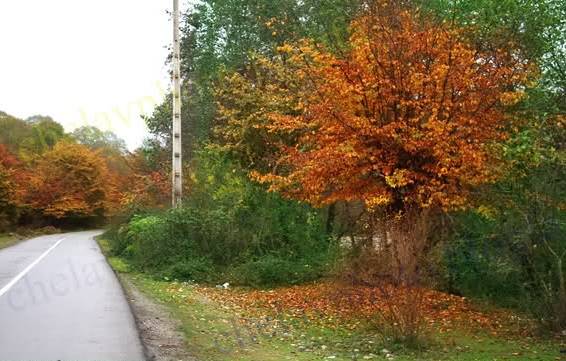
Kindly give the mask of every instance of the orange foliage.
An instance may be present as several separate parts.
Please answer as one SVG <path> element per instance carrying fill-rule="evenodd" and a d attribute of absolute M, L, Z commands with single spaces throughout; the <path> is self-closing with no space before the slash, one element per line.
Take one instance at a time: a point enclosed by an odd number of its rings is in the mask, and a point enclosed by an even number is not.
<path fill-rule="evenodd" d="M 355 20 L 351 25 L 350 53 L 341 59 L 306 41 L 297 45 L 287 44 L 279 48 L 280 55 L 274 60 L 259 58 L 256 74 L 276 74 L 276 81 L 256 84 L 267 93 L 263 96 L 286 104 L 278 109 L 271 105 L 267 123 L 260 122 L 255 126 L 269 131 L 275 139 L 293 139 L 282 143 L 276 166 L 269 172 L 254 172 L 254 177 L 291 197 L 318 205 L 330 204 L 340 200 L 363 200 L 368 207 L 386 206 L 398 211 L 412 204 L 420 208 L 436 205 L 446 208 L 455 208 L 465 206 L 468 187 L 494 180 L 493 162 L 497 159 L 491 145 L 506 138 L 506 128 L 511 120 L 505 114 L 506 107 L 519 101 L 525 95 L 520 89 L 528 82 L 533 68 L 515 52 L 511 43 L 506 49 L 475 48 L 464 36 L 466 30 L 446 24 L 435 23 L 396 6 L 380 4 L 373 12 Z M 225 104 L 221 109 L 221 116 L 237 122 L 240 112 Z M 290 94 L 284 77 L 297 94 Z M 255 82 L 252 75 L 246 82 Z"/>
<path fill-rule="evenodd" d="M 83 145 L 60 142 L 54 148 L 43 155 L 39 161 L 30 180 L 28 198 L 27 202 L 30 206 L 48 216 L 52 216 L 56 218 L 105 216 L 113 207 L 116 202 L 117 195 L 114 189 L 113 184 L 104 159 L 96 152 Z"/>
<path fill-rule="evenodd" d="M 12 155 L 4 144 L 0 144 L 0 165 L 4 167 L 5 168 L 11 168 L 15 167 L 19 165 L 19 162 L 17 158 L 13 155 Z"/>
<path fill-rule="evenodd" d="M 18 207 L 22 206 L 22 204 L 25 192 L 25 185 L 28 174 L 23 170 L 22 165 L 16 157 L 10 153 L 5 145 L 0 144 L 0 203 L 3 203 Z"/>
<path fill-rule="evenodd" d="M 129 155 L 128 160 L 130 171 L 129 176 L 123 181 L 126 186 L 120 200 L 122 208 L 134 209 L 139 207 L 152 208 L 161 208 L 170 205 L 171 189 L 171 183 L 169 175 L 164 171 L 157 171 L 150 168 L 143 156 L 140 152 Z"/>
<path fill-rule="evenodd" d="M 131 181 L 129 189 L 123 195 L 121 199 L 121 206 L 129 208 L 143 207 L 152 208 L 161 208 L 169 204 L 171 189 L 170 179 L 166 174 L 154 171 L 147 173 L 137 173 L 132 176 L 130 180 Z"/>

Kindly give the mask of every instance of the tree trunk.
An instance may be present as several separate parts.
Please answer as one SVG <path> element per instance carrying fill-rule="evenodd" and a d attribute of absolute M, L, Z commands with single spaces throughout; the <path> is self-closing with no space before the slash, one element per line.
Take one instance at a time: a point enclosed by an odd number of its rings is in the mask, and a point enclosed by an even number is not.
<path fill-rule="evenodd" d="M 327 211 L 326 226 L 326 232 L 329 236 L 330 235 L 334 232 L 334 226 L 336 214 L 336 204 L 334 203 L 329 206 Z"/>

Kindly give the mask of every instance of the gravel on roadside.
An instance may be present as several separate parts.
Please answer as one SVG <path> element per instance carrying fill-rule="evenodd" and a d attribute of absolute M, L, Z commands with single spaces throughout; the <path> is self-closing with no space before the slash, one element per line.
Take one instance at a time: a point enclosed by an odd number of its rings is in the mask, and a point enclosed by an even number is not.
<path fill-rule="evenodd" d="M 179 331 L 181 327 L 180 322 L 172 318 L 166 307 L 158 303 L 139 291 L 127 275 L 120 274 L 119 277 L 130 303 L 139 331 L 141 340 L 145 348 L 147 356 L 147 361 L 197 361 L 189 352 L 182 332 Z"/>

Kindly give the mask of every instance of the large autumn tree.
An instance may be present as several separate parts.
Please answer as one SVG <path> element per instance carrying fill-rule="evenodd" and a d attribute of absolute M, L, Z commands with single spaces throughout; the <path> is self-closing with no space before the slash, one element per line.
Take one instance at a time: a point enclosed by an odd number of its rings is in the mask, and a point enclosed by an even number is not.
<path fill-rule="evenodd" d="M 467 191 L 474 186 L 494 179 L 493 164 L 497 157 L 492 145 L 506 138 L 511 121 L 504 110 L 521 99 L 533 68 L 511 43 L 505 47 L 475 46 L 465 39 L 466 29 L 447 23 L 434 22 L 405 6 L 372 1 L 366 12 L 351 24 L 350 52 L 341 58 L 308 41 L 281 46 L 279 55 L 270 59 L 259 57 L 252 73 L 231 75 L 221 99 L 221 114 L 229 125 L 240 124 L 247 129 L 259 128 L 270 132 L 270 142 L 280 141 L 280 150 L 270 171 L 257 173 L 254 177 L 291 197 L 317 205 L 331 204 L 340 200 L 363 201 L 369 209 L 379 207 L 395 213 L 438 206 L 446 209 L 465 206 Z M 246 89 L 261 89 L 265 103 L 254 106 L 259 113 L 240 107 L 242 97 L 230 85 Z"/>

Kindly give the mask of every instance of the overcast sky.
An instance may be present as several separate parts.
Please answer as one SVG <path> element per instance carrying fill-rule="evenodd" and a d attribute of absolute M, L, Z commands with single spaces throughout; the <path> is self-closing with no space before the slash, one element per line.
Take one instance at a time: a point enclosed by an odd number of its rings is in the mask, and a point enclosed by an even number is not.
<path fill-rule="evenodd" d="M 130 150 L 140 145 L 147 133 L 144 123 L 140 118 L 140 113 L 151 113 L 154 106 L 162 101 L 164 93 L 169 87 L 168 70 L 164 63 L 168 52 L 166 48 L 171 42 L 171 23 L 166 11 L 173 5 L 170 0 L 0 0 L 0 110 L 21 118 L 38 114 L 51 116 L 69 131 L 81 125 L 93 125 L 105 130 L 111 130 L 126 141 Z"/>

